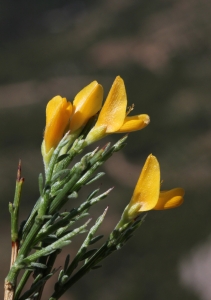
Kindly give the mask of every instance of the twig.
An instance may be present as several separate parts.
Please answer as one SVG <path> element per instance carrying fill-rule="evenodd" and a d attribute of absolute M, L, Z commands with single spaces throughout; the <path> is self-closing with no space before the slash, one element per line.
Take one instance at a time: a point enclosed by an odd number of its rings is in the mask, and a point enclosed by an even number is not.
<path fill-rule="evenodd" d="M 11 268 L 16 260 L 19 248 L 18 226 L 18 221 L 19 211 L 20 201 L 22 186 L 24 179 L 21 175 L 21 160 L 19 160 L 17 175 L 16 184 L 15 194 L 13 203 L 9 203 L 9 209 L 11 216 L 11 239 L 12 243 L 11 256 L 10 268 Z M 4 300 L 12 300 L 14 299 L 15 287 L 13 284 L 8 281 L 5 281 L 5 291 Z"/>

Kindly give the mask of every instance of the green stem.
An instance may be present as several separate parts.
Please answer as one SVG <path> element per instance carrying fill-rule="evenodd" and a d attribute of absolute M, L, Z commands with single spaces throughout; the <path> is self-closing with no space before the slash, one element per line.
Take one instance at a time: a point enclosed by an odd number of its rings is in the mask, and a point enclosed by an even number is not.
<path fill-rule="evenodd" d="M 28 234 L 22 246 L 19 251 L 17 258 L 17 262 L 10 270 L 7 276 L 6 281 L 10 282 L 14 287 L 20 270 L 20 269 L 18 266 L 18 260 L 22 260 L 22 258 L 26 257 L 26 256 L 31 249 L 33 244 L 33 240 L 34 240 L 37 234 L 40 230 L 42 226 L 44 221 L 43 218 L 42 218 L 45 213 L 46 202 L 45 199 L 46 197 L 48 200 L 48 195 L 44 195 L 44 200 L 42 198 L 41 201 L 40 206 L 38 211 L 38 215 L 35 220 L 35 222 Z"/>
<path fill-rule="evenodd" d="M 71 141 L 73 144 L 70 150 L 67 152 L 68 156 L 68 157 L 62 160 L 56 167 L 56 171 L 59 171 L 63 169 L 66 169 L 75 156 L 80 153 L 83 149 L 85 145 L 84 146 L 84 141 L 79 138 L 77 141 L 76 138 L 78 137 L 78 133 L 77 132 L 75 136 L 73 132 L 73 136 Z M 69 146 L 71 144 L 70 142 Z"/>
<path fill-rule="evenodd" d="M 86 223 L 70 232 L 65 235 L 53 243 L 40 250 L 39 250 L 23 259 L 19 262 L 22 264 L 29 264 L 29 262 L 34 262 L 39 258 L 42 256 L 45 256 L 50 254 L 55 251 L 55 250 L 60 249 L 69 244 L 71 239 L 72 238 L 76 235 L 84 231 L 90 221 L 89 219 Z"/>
<path fill-rule="evenodd" d="M 11 215 L 11 238 L 12 242 L 16 242 L 18 239 L 18 223 L 20 200 L 22 187 L 24 180 L 25 179 L 21 177 L 21 161 L 19 161 L 18 169 L 17 174 L 16 184 L 14 200 L 13 204 L 10 203 L 9 208 Z"/>
<path fill-rule="evenodd" d="M 51 271 L 55 262 L 55 261 L 57 257 L 60 252 L 60 250 L 57 250 L 48 257 L 47 266 L 47 268 L 43 270 L 42 271 L 42 276 L 44 277 L 48 275 Z M 42 286 L 40 288 L 38 292 L 38 296 L 37 296 L 36 300 L 41 300 L 42 295 L 45 285 L 46 281 L 44 281 Z"/>
<path fill-rule="evenodd" d="M 18 274 L 19 274 L 20 269 L 18 266 L 18 259 L 22 258 L 20 257 L 25 257 L 29 251 L 32 244 L 34 238 L 39 231 L 40 229 L 40 225 L 39 223 L 35 223 L 28 235 L 24 243 L 20 249 L 16 260 L 17 264 L 16 262 L 11 268 L 6 278 L 6 281 L 10 282 L 13 286 L 15 286 Z"/>
<path fill-rule="evenodd" d="M 26 283 L 32 272 L 33 271 L 27 270 L 26 270 L 23 275 L 16 289 L 15 294 L 14 300 L 18 300 L 21 293 Z"/>
<path fill-rule="evenodd" d="M 20 249 L 18 257 L 19 256 L 20 258 L 20 255 L 26 256 L 30 250 L 33 244 L 33 242 L 43 223 L 43 220 L 37 216 L 35 220 L 35 222 L 28 234 Z"/>
<path fill-rule="evenodd" d="M 107 241 L 88 261 L 88 262 L 81 267 L 79 271 L 72 276 L 69 280 L 56 291 L 53 294 L 49 300 L 56 300 L 60 298 L 67 290 L 81 278 L 93 267 L 100 261 L 104 258 L 104 255 L 108 249 L 107 245 Z"/>
<path fill-rule="evenodd" d="M 72 188 L 76 183 L 81 176 L 82 169 L 80 171 L 74 174 L 69 182 L 64 186 L 63 190 L 59 193 L 58 194 L 55 198 L 51 204 L 49 211 L 49 214 L 53 214 L 57 211 L 65 204 L 68 199 L 65 198 L 65 196 L 69 193 L 71 193 Z"/>
<path fill-rule="evenodd" d="M 34 223 L 35 218 L 40 204 L 41 198 L 41 196 L 37 201 L 33 208 L 31 213 L 28 218 L 24 226 L 22 231 L 22 235 L 21 244 L 22 244 L 31 228 Z"/>

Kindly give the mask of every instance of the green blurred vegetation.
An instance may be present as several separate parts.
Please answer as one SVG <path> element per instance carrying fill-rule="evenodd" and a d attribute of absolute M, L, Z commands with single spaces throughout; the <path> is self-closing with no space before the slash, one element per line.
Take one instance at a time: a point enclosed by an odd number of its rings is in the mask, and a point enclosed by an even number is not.
<path fill-rule="evenodd" d="M 109 186 L 115 185 L 115 189 L 111 196 L 102 203 L 100 214 L 109 203 L 109 211 L 102 231 L 106 233 L 116 224 L 123 209 L 129 200 L 143 163 L 149 153 L 156 155 L 160 161 L 163 181 L 162 188 L 166 189 L 178 186 L 184 187 L 186 191 L 185 203 L 178 209 L 162 212 L 149 212 L 145 223 L 136 236 L 117 254 L 107 260 L 101 269 L 89 274 L 62 299 L 118 299 L 177 300 L 209 299 L 211 294 L 206 291 L 197 293 L 197 288 L 187 289 L 182 282 L 180 269 L 183 259 L 189 255 L 196 246 L 207 243 L 211 230 L 210 210 L 211 148 L 211 60 L 210 27 L 211 5 L 208 0 L 167 1 L 163 0 L 143 1 L 134 0 L 84 1 L 40 1 L 32 2 L 5 0 L 0 2 L 0 34 L 1 38 L 0 55 L 0 169 L 2 204 L 0 213 L 2 242 L 1 253 L 1 279 L 2 284 L 9 266 L 10 252 L 8 203 L 13 197 L 18 159 L 22 158 L 23 174 L 26 180 L 24 184 L 21 217 L 25 219 L 38 195 L 37 176 L 43 170 L 40 148 L 45 121 L 45 105 L 50 98 L 57 94 L 67 97 L 71 101 L 76 93 L 87 84 L 96 78 L 105 88 L 105 97 L 116 75 L 120 75 L 125 81 L 129 105 L 136 104 L 133 113 L 148 113 L 151 118 L 151 124 L 143 131 L 130 134 L 128 146 L 124 150 L 124 157 L 112 157 L 112 163 L 104 167 L 109 176 L 101 180 L 102 190 Z M 100 144 L 116 140 L 118 136 L 110 136 Z M 124 179 L 119 171 L 125 163 L 129 167 L 124 170 Z M 87 191 L 83 191 L 80 197 L 85 197 Z M 59 265 L 63 263 L 62 256 Z M 71 248 L 72 255 L 75 249 Z"/>

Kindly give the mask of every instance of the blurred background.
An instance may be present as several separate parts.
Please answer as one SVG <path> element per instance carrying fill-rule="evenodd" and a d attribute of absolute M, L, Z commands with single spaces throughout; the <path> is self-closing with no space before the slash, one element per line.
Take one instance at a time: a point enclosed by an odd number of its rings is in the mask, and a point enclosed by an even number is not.
<path fill-rule="evenodd" d="M 211 175 L 211 2 L 207 0 L 153 0 L 149 1 L 137 0 L 114 0 L 90 1 L 74 0 L 28 1 L 2 0 L 0 4 L 0 175 L 1 208 L 0 213 L 1 247 L 0 251 L 1 269 L 0 275 L 3 289 L 3 281 L 8 271 L 10 259 L 10 234 L 8 204 L 13 199 L 18 158 L 22 159 L 23 175 L 25 179 L 21 208 L 21 220 L 25 219 L 38 196 L 38 174 L 43 171 L 40 149 L 45 122 L 45 106 L 52 97 L 58 94 L 72 101 L 77 92 L 95 79 L 104 86 L 105 98 L 115 77 L 119 75 L 124 79 L 127 91 L 129 105 L 136 104 L 133 114 L 146 113 L 151 117 L 151 124 L 142 131 L 130 134 L 127 147 L 121 152 L 112 157 L 102 168 L 107 174 L 100 182 L 94 183 L 93 188 L 100 186 L 102 191 L 112 186 L 116 186 L 112 194 L 93 210 L 94 219 L 109 204 L 109 211 L 99 234 L 108 234 L 118 221 L 122 211 L 129 201 L 143 164 L 148 154 L 152 153 L 157 156 L 161 166 L 162 188 L 184 187 L 186 191 L 185 201 L 182 206 L 174 210 L 149 212 L 145 223 L 123 249 L 107 259 L 103 264 L 103 268 L 90 273 L 74 286 L 62 299 L 110 300 L 123 299 L 161 300 L 165 299 L 206 300 L 211 299 L 211 201 L 210 197 Z M 72 243 L 63 253 L 74 255 L 82 237 L 77 238 L 76 244 Z M 98 144 L 103 145 L 108 141 L 115 142 L 120 136 L 112 135 Z M 62 265 L 65 257 L 60 254 L 57 266 Z M 81 199 L 87 196 L 86 188 L 80 195 Z M 51 287 L 47 286 L 46 299 Z"/>

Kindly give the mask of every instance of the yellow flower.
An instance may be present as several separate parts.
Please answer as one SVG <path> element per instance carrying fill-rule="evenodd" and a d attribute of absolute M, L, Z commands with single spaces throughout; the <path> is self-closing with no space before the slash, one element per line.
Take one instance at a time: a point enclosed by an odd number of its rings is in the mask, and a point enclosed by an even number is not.
<path fill-rule="evenodd" d="M 101 85 L 96 81 L 94 81 L 80 91 L 76 96 L 73 102 L 73 113 L 70 124 L 70 129 L 71 133 L 74 132 L 79 129 L 82 129 L 89 119 L 93 116 L 101 109 L 103 97 L 103 89 Z"/>
<path fill-rule="evenodd" d="M 63 98 L 60 96 L 56 96 L 50 100 L 47 105 L 46 110 L 46 125 L 44 135 L 44 140 L 42 152 L 46 154 L 52 149 L 55 149 L 58 144 L 62 138 L 64 134 L 68 129 L 68 128 L 70 117 L 72 113 L 72 104 L 65 99 L 67 98 Z"/>
<path fill-rule="evenodd" d="M 127 106 L 127 97 L 124 83 L 123 79 L 119 76 L 117 76 L 112 86 L 105 102 L 101 110 L 97 121 L 95 125 L 89 133 L 86 138 L 86 143 L 89 144 L 100 139 L 109 134 L 114 133 L 118 133 L 129 132 L 139 130 L 143 128 L 149 124 L 150 120 L 149 115 L 144 114 L 128 117 L 126 112 Z"/>
<path fill-rule="evenodd" d="M 142 212 L 150 210 L 161 210 L 173 208 L 178 206 L 183 203 L 184 190 L 181 188 L 177 188 L 167 191 L 160 191 L 160 168 L 159 163 L 155 156 L 149 155 L 146 161 L 139 178 L 135 188 L 131 199 L 128 205 L 125 209 L 122 216 L 121 220 L 117 226 L 119 228 L 123 224 L 127 223 L 133 220 Z"/>
<path fill-rule="evenodd" d="M 98 81 L 94 81 L 81 90 L 76 96 L 73 102 L 73 105 L 64 98 L 57 96 L 50 100 L 47 105 L 46 110 L 46 124 L 44 136 L 44 140 L 41 148 L 45 164 L 47 166 L 49 162 L 54 149 L 55 149 L 65 133 L 70 129 L 70 133 L 74 133 L 73 139 L 77 137 L 89 119 L 99 111 L 102 105 L 103 95 L 103 87 L 96 82 Z"/>

